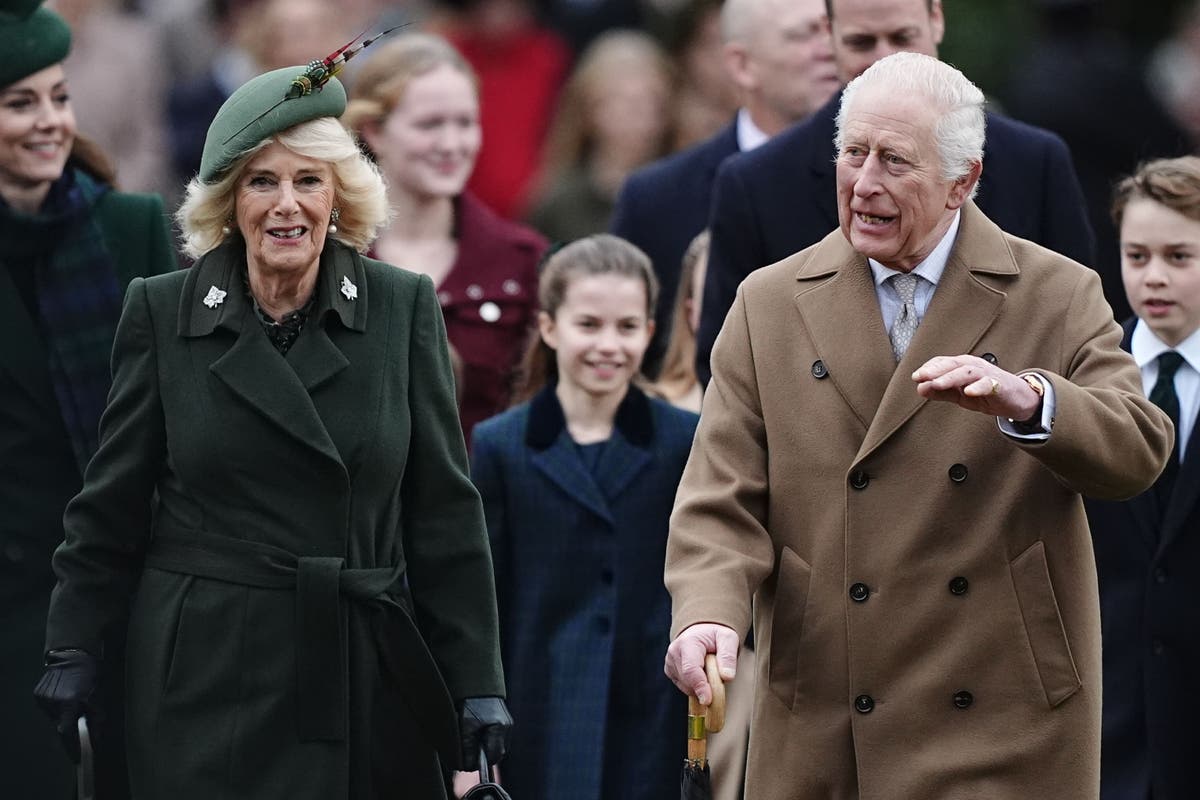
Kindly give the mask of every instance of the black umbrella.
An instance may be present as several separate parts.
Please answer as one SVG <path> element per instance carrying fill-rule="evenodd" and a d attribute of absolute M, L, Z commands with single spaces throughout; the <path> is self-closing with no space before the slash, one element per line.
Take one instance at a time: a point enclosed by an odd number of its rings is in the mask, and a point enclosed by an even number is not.
<path fill-rule="evenodd" d="M 710 772 L 706 754 L 707 734 L 719 732 L 723 727 L 725 719 L 725 688 L 717 667 L 715 654 L 706 655 L 705 665 L 708 681 L 712 689 L 712 701 L 706 709 L 694 696 L 689 696 L 688 737 L 688 751 L 681 777 L 681 800 L 712 800 Z"/>

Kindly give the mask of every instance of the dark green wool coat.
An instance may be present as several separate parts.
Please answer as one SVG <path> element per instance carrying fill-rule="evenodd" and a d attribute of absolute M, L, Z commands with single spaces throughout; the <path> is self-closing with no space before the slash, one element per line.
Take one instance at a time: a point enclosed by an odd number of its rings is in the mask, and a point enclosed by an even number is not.
<path fill-rule="evenodd" d="M 468 478 L 444 329 L 432 282 L 329 243 L 322 257 L 313 314 L 285 358 L 272 347 L 243 288 L 244 246 L 237 237 L 200 260 L 190 271 L 132 283 L 127 295 L 114 353 L 114 388 L 101 425 L 101 446 L 65 516 L 66 540 L 53 559 L 59 581 L 50 608 L 47 647 L 95 647 L 100 630 L 130 609 L 126 702 L 131 782 L 136 800 L 211 798 L 442 798 L 442 769 L 457 757 L 454 702 L 470 696 L 503 695 L 491 561 L 479 497 Z"/>
<path fill-rule="evenodd" d="M 0 509 L 0 683 L 0 798 L 51 800 L 74 797 L 74 768 L 64 754 L 51 722 L 34 704 L 31 691 L 41 674 L 47 609 L 54 582 L 50 556 L 63 539 L 62 511 L 83 482 L 60 412 L 49 371 L 47 342 L 21 297 L 4 262 L 7 248 L 0 241 Z M 166 215 L 159 196 L 108 192 L 98 201 L 94 211 L 122 289 L 134 277 L 174 270 L 176 264 Z M 111 664 L 120 665 L 116 654 Z"/>

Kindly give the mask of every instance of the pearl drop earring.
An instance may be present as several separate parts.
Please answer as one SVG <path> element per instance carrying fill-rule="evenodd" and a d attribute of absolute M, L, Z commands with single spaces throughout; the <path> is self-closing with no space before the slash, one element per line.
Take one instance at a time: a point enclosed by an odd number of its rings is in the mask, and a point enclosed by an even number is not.
<path fill-rule="evenodd" d="M 335 234 L 338 232 L 337 222 L 340 217 L 340 209 L 336 207 L 331 210 L 330 219 L 330 223 L 328 227 L 328 233 Z"/>

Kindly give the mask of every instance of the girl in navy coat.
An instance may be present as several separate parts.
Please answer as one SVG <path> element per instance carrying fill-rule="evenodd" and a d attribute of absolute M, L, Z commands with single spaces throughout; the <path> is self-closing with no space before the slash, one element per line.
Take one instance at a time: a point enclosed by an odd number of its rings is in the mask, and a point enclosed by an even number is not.
<path fill-rule="evenodd" d="M 642 393 L 633 382 L 653 332 L 657 285 L 649 259 L 632 244 L 611 235 L 595 235 L 569 244 L 546 261 L 539 281 L 539 334 L 527 355 L 523 403 L 475 427 L 471 474 L 482 495 L 494 557 L 501 622 L 502 654 L 516 726 L 503 767 L 504 784 L 521 800 L 568 797 L 578 800 L 661 798 L 677 793 L 681 761 L 685 751 L 685 699 L 664 676 L 661 655 L 669 641 L 670 601 L 662 582 L 668 519 L 698 417 Z"/>

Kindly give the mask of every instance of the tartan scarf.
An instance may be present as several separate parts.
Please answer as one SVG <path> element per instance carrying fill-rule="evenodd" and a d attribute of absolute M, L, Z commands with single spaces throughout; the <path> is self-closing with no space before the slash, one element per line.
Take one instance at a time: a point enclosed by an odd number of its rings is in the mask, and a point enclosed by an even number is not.
<path fill-rule="evenodd" d="M 122 301 L 118 279 L 100 227 L 93 214 L 96 203 L 110 188 L 70 165 L 51 190 L 37 215 L 21 214 L 0 201 L 0 242 L 4 243 L 4 258 L 26 259 L 33 265 L 39 326 L 46 340 L 50 374 L 58 405 L 81 474 L 98 446 L 98 427 L 111 383 L 110 358 Z"/>

